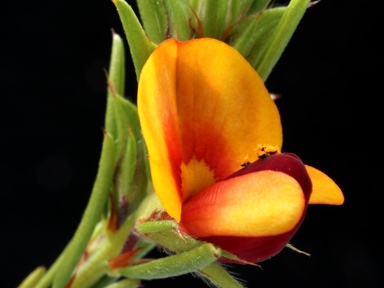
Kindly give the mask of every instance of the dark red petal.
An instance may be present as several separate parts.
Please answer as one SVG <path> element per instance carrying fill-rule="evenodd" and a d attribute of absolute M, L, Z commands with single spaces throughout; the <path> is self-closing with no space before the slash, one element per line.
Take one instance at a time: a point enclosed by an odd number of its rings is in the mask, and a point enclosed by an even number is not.
<path fill-rule="evenodd" d="M 257 263 L 268 259 L 279 253 L 291 239 L 300 226 L 304 218 L 304 215 L 302 219 L 294 229 L 286 233 L 274 236 L 256 237 L 247 237 L 225 236 L 216 236 L 206 237 L 201 240 L 211 243 L 235 255 L 239 258 L 248 262 Z M 235 261 L 222 258 L 218 261 L 225 263 L 230 263 Z"/>
<path fill-rule="evenodd" d="M 302 218 L 293 229 L 288 232 L 283 234 L 261 237 L 248 237 L 226 236 L 213 236 L 201 238 L 200 239 L 214 244 L 227 251 L 248 262 L 260 262 L 270 258 L 280 252 L 286 245 L 297 231 L 306 216 L 304 211 Z M 311 194 L 312 186 L 311 181 L 303 163 L 297 156 L 293 154 L 284 153 L 270 156 L 255 162 L 229 176 L 228 178 L 237 177 L 249 173 L 266 170 L 279 171 L 287 174 L 296 179 L 302 188 L 307 204 Z M 219 261 L 226 262 L 234 262 L 223 258 Z"/>

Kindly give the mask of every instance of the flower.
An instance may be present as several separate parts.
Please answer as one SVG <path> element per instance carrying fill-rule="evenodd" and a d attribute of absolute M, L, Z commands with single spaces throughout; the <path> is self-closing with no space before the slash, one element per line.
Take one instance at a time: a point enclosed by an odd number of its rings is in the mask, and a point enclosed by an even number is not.
<path fill-rule="evenodd" d="M 182 231 L 201 240 L 210 242 L 232 253 L 244 261 L 260 262 L 280 252 L 296 232 L 304 218 L 307 205 L 316 203 L 340 205 L 344 200 L 341 190 L 327 175 L 305 164 L 295 155 L 278 151 L 282 144 L 282 131 L 279 113 L 262 80 L 245 59 L 233 48 L 215 39 L 202 38 L 185 42 L 169 39 L 161 43 L 146 62 L 140 76 L 138 91 L 138 110 L 143 135 L 147 146 L 152 179 L 155 190 L 166 212 L 179 223 Z"/>

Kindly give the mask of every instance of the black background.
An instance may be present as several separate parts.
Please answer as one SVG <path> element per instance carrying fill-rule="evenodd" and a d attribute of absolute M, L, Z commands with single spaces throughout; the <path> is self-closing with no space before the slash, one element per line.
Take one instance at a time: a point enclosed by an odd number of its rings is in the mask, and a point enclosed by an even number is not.
<path fill-rule="evenodd" d="M 107 0 L 91 1 L 20 1 L 6 1 L 3 5 L 1 23 L 1 152 L 1 287 L 15 287 L 37 265 L 50 265 L 73 234 L 84 209 L 94 181 L 101 147 L 105 107 L 106 87 L 103 69 L 108 67 L 111 42 L 111 28 L 123 36 L 120 21 L 113 3 Z M 308 285 L 312 287 L 384 287 L 382 233 L 383 158 L 381 140 L 384 108 L 382 87 L 383 47 L 378 43 L 383 34 L 383 22 L 381 13 L 374 1 L 337 1 L 325 0 L 308 10 L 288 47 L 266 83 L 271 92 L 283 94 L 277 103 L 281 113 L 284 131 L 284 150 L 298 154 L 304 162 L 324 171 L 336 181 L 344 192 L 346 200 L 343 206 L 310 206 L 304 223 L 292 241 L 295 246 L 310 253 L 308 257 L 286 250 L 262 264 L 263 269 L 247 266 L 231 266 L 232 270 L 248 283 L 248 287 L 264 287 Z M 164 287 L 180 283 L 185 287 L 204 287 L 203 282 L 188 275 L 172 279 L 144 282 L 144 287 Z M 134 100 L 136 87 L 132 63 L 127 59 L 127 97 Z"/>

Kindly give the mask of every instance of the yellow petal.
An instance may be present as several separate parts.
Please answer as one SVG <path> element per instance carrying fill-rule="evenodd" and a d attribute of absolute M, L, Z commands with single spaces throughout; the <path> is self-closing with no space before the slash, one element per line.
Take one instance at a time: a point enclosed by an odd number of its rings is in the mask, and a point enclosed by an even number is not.
<path fill-rule="evenodd" d="M 308 204 L 322 204 L 335 205 L 339 205 L 343 204 L 344 200 L 344 195 L 339 187 L 332 179 L 322 172 L 310 166 L 306 165 L 306 169 L 311 179 L 313 187 L 312 193 Z"/>

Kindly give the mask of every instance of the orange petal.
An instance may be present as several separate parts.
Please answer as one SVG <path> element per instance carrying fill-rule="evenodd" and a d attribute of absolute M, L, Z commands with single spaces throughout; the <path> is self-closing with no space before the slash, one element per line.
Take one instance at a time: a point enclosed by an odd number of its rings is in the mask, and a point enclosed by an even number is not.
<path fill-rule="evenodd" d="M 280 171 L 263 170 L 228 179 L 217 183 L 183 204 L 181 224 L 189 234 L 196 237 L 223 236 L 257 237 L 277 235 L 293 230 L 303 217 L 306 207 L 306 202 L 303 191 L 299 183 L 292 177 Z"/>
<path fill-rule="evenodd" d="M 282 141 L 280 118 L 276 107 L 261 79 L 250 65 L 236 50 L 224 43 L 214 39 L 202 38 L 182 43 L 172 39 L 163 42 L 152 54 L 143 68 L 140 78 L 138 90 L 138 108 L 143 133 L 148 149 L 153 183 L 160 200 L 169 214 L 177 220 L 180 220 L 181 203 L 215 181 L 224 178 L 237 170 L 245 159 L 252 161 L 256 159 L 255 150 L 257 144 L 269 144 L 281 147 Z M 182 179 L 188 179 L 189 184 L 182 184 Z M 201 178 L 206 179 L 201 183 Z"/>
<path fill-rule="evenodd" d="M 178 130 L 175 83 L 176 81 L 176 71 L 177 53 L 178 47 L 177 42 L 172 40 L 165 42 L 156 49 L 147 61 L 142 70 L 138 88 L 138 109 L 142 131 L 149 153 L 149 159 L 153 184 L 159 198 L 163 206 L 169 214 L 178 221 L 180 217 L 182 200 L 181 189 L 180 166 L 182 158 L 179 132 Z"/>
<path fill-rule="evenodd" d="M 344 200 L 344 196 L 341 190 L 338 186 L 332 179 L 322 172 L 310 166 L 306 165 L 306 169 L 312 181 L 313 189 L 309 202 L 309 204 L 320 204 L 339 205 L 343 204 Z"/>

